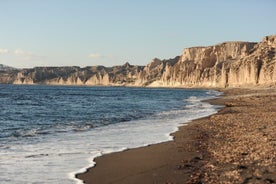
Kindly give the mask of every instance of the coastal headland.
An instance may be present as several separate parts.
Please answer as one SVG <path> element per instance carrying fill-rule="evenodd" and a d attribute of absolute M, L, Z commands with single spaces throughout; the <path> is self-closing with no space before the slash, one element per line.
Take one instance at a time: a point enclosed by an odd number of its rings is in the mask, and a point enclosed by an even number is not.
<path fill-rule="evenodd" d="M 64 67 L 38 67 L 26 69 L 18 69 L 0 66 L 0 84 L 23 84 L 100 86 L 167 87 L 194 88 L 205 88 L 218 89 L 224 91 L 224 96 L 218 99 L 210 100 L 210 103 L 224 106 L 218 113 L 205 118 L 195 120 L 180 127 L 178 131 L 173 134 L 174 140 L 168 142 L 101 156 L 95 160 L 96 164 L 95 168 L 90 168 L 86 173 L 77 175 L 78 178 L 83 180 L 88 184 L 105 184 L 109 183 L 128 184 L 155 183 L 159 184 L 206 183 L 276 183 L 276 68 L 276 35 L 264 37 L 261 42 L 226 42 L 211 46 L 186 48 L 180 56 L 170 59 L 163 60 L 155 58 L 146 66 L 131 65 L 127 61 L 124 65 L 111 67 L 97 66 L 90 66 L 82 68 L 76 66 Z"/>
<path fill-rule="evenodd" d="M 96 166 L 89 169 L 86 173 L 77 175 L 78 178 L 83 180 L 88 184 L 97 184 L 116 183 L 121 184 L 160 183 L 175 184 L 186 183 L 190 184 L 201 183 L 276 183 L 276 121 L 276 88 L 262 88 L 240 89 L 233 88 L 224 90 L 224 96 L 218 99 L 210 100 L 210 103 L 224 106 L 218 113 L 201 119 L 195 120 L 179 128 L 179 130 L 173 134 L 175 140 L 167 142 L 149 146 L 106 155 L 96 158 Z"/>
<path fill-rule="evenodd" d="M 127 62 L 123 65 L 110 67 L 100 66 L 89 66 L 82 68 L 77 66 L 61 67 L 38 67 L 26 69 L 15 69 L 8 67 L 4 67 L 0 65 L 0 83 L 9 84 L 33 84 L 56 85 L 112 86 L 134 86 L 139 87 L 143 86 L 156 87 L 186 87 L 209 88 L 241 87 L 264 86 L 271 86 L 275 85 L 276 77 L 276 35 L 264 37 L 261 42 L 249 42 L 235 41 L 220 43 L 212 46 L 185 48 L 180 56 L 177 56 L 171 59 L 162 59 L 155 58 L 150 63 L 145 66 L 132 65 Z"/>

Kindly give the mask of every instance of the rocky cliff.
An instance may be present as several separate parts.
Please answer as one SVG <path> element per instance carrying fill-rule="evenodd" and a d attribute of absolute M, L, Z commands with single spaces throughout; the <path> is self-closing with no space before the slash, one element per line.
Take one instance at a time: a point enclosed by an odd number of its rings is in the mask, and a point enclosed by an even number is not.
<path fill-rule="evenodd" d="M 0 71 L 7 71 L 16 70 L 16 68 L 11 67 L 1 64 L 0 65 Z"/>
<path fill-rule="evenodd" d="M 16 84 L 36 84 L 59 85 L 114 85 L 118 86 L 129 85 L 135 85 L 135 82 L 138 78 L 139 74 L 143 68 L 142 66 L 134 66 L 127 63 L 121 66 L 108 67 L 100 66 L 95 66 L 82 68 L 74 66 L 72 67 L 36 67 L 31 69 L 27 69 L 8 71 L 0 71 L 0 83 L 4 83 L 9 84 L 9 83 Z"/>
<path fill-rule="evenodd" d="M 184 49 L 182 55 L 173 59 L 161 61 L 157 59 L 155 59 L 145 67 L 140 76 L 141 81 L 140 85 L 146 84 L 146 85 L 158 87 L 158 86 L 175 87 L 244 87 L 261 85 L 262 86 L 276 86 L 276 59 L 275 55 L 276 43 L 276 35 L 265 37 L 260 43 L 248 42 L 228 42 L 206 47 L 195 47 Z"/>
<path fill-rule="evenodd" d="M 264 86 L 276 86 L 276 35 L 273 36 L 266 36 L 260 43 L 248 42 L 226 42 L 212 46 L 186 48 L 181 55 L 172 59 L 162 60 L 155 58 L 147 66 L 134 66 L 127 63 L 121 66 L 108 67 L 100 66 L 95 66 L 82 68 L 78 67 L 38 67 L 30 69 L 22 69 L 4 70 L 0 71 L 0 83 L 25 84 L 73 85 L 94 85 L 117 86 L 141 86 L 164 87 L 240 87 L 255 86 L 259 85 Z"/>

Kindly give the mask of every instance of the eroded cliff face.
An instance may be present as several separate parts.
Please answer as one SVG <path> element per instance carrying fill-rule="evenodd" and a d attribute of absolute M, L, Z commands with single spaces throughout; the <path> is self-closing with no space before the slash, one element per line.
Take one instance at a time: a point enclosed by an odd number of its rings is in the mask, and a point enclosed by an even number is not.
<path fill-rule="evenodd" d="M 157 76 L 154 81 L 148 84 L 149 86 L 180 87 L 245 87 L 261 85 L 270 86 L 275 86 L 276 82 L 276 59 L 275 55 L 276 43 L 276 36 L 267 36 L 260 43 L 248 42 L 226 42 L 214 46 L 202 47 L 196 47 L 184 49 L 183 54 L 179 57 L 177 62 L 171 63 L 171 60 L 167 60 L 159 61 L 159 65 L 157 65 L 155 60 L 144 69 L 149 68 L 153 62 L 155 67 L 159 69 L 159 75 L 154 74 L 155 70 L 144 70 L 143 77 L 147 79 L 150 76 Z"/>
<path fill-rule="evenodd" d="M 166 71 L 162 79 L 165 85 L 180 85 L 192 87 L 221 87 L 230 86 L 229 82 L 234 85 L 230 78 L 232 78 L 236 71 L 232 74 L 233 69 L 232 67 L 237 64 L 243 58 L 249 55 L 252 50 L 258 43 L 238 42 L 226 42 L 215 46 L 203 47 L 197 47 L 185 49 L 179 60 L 174 67 L 169 68 L 169 71 Z M 244 77 L 240 77 L 238 81 L 244 84 L 247 77 L 243 76 Z M 247 70 L 246 68 L 243 70 Z"/>
<path fill-rule="evenodd" d="M 260 43 L 246 42 L 227 42 L 211 46 L 186 48 L 181 55 L 172 59 L 162 60 L 155 58 L 147 66 L 134 66 L 127 63 L 121 66 L 108 67 L 100 66 L 95 66 L 83 68 L 77 67 L 38 67 L 31 69 L 0 71 L 0 83 L 27 84 L 69 85 L 94 85 L 117 86 L 141 86 L 164 87 L 233 87 L 264 86 L 276 86 L 276 35 L 273 36 L 266 36 Z"/>
<path fill-rule="evenodd" d="M 119 66 L 110 67 L 110 68 L 102 66 L 95 66 L 83 68 L 77 67 L 38 67 L 31 69 L 26 69 L 10 72 L 0 72 L 0 83 L 25 84 L 35 84 L 58 85 L 106 85 L 118 86 L 129 85 L 135 85 L 135 81 L 138 79 L 139 73 L 144 67 L 131 65 L 127 62 L 125 65 Z"/>

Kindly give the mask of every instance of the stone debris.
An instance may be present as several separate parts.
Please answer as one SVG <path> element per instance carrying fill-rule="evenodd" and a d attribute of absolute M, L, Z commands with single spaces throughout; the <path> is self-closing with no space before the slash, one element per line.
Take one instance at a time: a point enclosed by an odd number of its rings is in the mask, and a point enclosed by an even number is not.
<path fill-rule="evenodd" d="M 187 183 L 219 183 L 227 184 L 240 183 L 244 184 L 263 183 L 276 183 L 276 94 L 273 95 L 262 95 L 242 97 L 236 97 L 231 99 L 227 99 L 226 108 L 222 109 L 219 113 L 210 117 L 209 123 L 203 124 L 201 126 L 206 136 L 200 148 L 206 155 L 202 162 L 203 166 L 192 176 L 192 180 Z"/>

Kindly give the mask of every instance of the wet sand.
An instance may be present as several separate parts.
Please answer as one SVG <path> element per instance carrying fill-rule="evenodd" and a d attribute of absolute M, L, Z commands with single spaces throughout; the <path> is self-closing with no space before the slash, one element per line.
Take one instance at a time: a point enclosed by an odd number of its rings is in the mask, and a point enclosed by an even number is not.
<path fill-rule="evenodd" d="M 209 101 L 210 103 L 220 105 L 226 105 L 218 113 L 208 117 L 195 120 L 179 128 L 179 131 L 173 134 L 175 140 L 140 148 L 132 149 L 121 152 L 109 154 L 96 158 L 96 166 L 89 169 L 86 173 L 76 176 L 89 184 L 153 184 L 214 183 L 276 183 L 276 89 L 267 88 L 269 89 L 230 89 L 224 90 L 225 96 L 221 98 Z"/>

